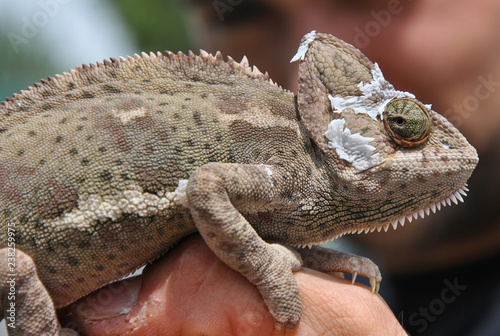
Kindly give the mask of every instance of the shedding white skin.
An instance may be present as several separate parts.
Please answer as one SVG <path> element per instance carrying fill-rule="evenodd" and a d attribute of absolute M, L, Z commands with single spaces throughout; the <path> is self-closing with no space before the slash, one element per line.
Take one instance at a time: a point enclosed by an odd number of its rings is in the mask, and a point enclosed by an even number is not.
<path fill-rule="evenodd" d="M 268 167 L 263 164 L 259 164 L 263 167 L 264 167 L 264 169 L 268 176 L 270 177 L 274 174 L 273 173 Z M 274 187 L 274 184 L 271 178 L 271 187 L 275 188 Z"/>
<path fill-rule="evenodd" d="M 131 184 L 128 188 L 115 195 L 104 195 L 92 194 L 78 199 L 78 207 L 73 209 L 69 212 L 64 213 L 59 217 L 50 220 L 50 225 L 54 225 L 58 230 L 70 227 L 85 228 L 91 227 L 97 220 L 111 220 L 116 221 L 121 219 L 124 215 L 131 214 L 136 214 L 141 217 L 150 217 L 156 215 L 160 215 L 170 208 L 177 206 L 185 199 L 187 204 L 187 196 L 184 190 L 183 194 L 182 193 L 161 191 L 156 194 L 145 192 L 140 186 Z M 181 186 L 181 181 L 188 181 L 186 180 L 180 180 L 178 190 Z"/>
<path fill-rule="evenodd" d="M 365 84 L 361 81 L 358 85 L 363 94 L 360 96 L 353 96 L 348 98 L 329 96 L 332 108 L 334 111 L 339 112 L 347 108 L 351 108 L 357 113 L 367 113 L 372 119 L 377 120 L 377 116 L 381 116 L 379 120 L 383 120 L 383 113 L 386 106 L 393 98 L 406 98 L 415 99 L 414 95 L 408 92 L 396 90 L 384 77 L 377 63 L 374 63 L 374 69 L 371 71 L 373 79 L 370 83 Z M 424 104 L 425 108 L 431 110 L 431 104 Z"/>
<path fill-rule="evenodd" d="M 181 204 L 185 207 L 189 207 L 189 204 L 187 194 L 187 186 L 188 180 L 184 179 L 182 179 L 178 181 L 178 186 L 175 190 L 174 192 L 180 204 Z"/>
<path fill-rule="evenodd" d="M 304 60 L 306 54 L 309 48 L 310 43 L 313 42 L 316 37 L 316 31 L 314 30 L 304 36 L 305 39 L 303 41 L 300 45 L 297 52 L 293 58 L 291 59 L 290 63 L 294 62 L 298 60 Z"/>
<path fill-rule="evenodd" d="M 344 128 L 345 124 L 345 119 L 334 119 L 329 124 L 328 129 L 325 133 L 326 138 L 329 140 L 328 145 L 330 148 L 334 148 L 341 159 L 348 161 L 356 170 L 361 171 L 365 170 L 379 164 L 382 161 L 379 154 L 374 154 L 375 147 L 368 144 L 375 139 L 374 138 L 368 137 L 364 137 L 358 133 L 352 134 L 348 128 Z"/>
<path fill-rule="evenodd" d="M 272 176 L 272 171 L 267 167 L 265 167 L 265 170 L 268 175 L 268 176 Z"/>

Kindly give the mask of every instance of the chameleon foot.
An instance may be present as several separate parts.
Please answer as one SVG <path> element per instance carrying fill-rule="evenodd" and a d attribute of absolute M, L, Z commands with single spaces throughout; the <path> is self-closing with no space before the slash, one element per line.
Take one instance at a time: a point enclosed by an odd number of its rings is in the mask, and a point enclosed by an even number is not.
<path fill-rule="evenodd" d="M 7 248 L 0 249 L 0 260 L 5 261 L 0 264 L 0 299 L 3 309 L 0 318 L 5 318 L 8 332 L 10 336 L 18 335 L 29 336 L 45 335 L 68 336 L 77 336 L 77 332 L 67 329 L 62 329 L 58 321 L 52 301 L 44 286 L 38 277 L 35 265 L 33 261 L 28 255 L 21 251 Z"/>

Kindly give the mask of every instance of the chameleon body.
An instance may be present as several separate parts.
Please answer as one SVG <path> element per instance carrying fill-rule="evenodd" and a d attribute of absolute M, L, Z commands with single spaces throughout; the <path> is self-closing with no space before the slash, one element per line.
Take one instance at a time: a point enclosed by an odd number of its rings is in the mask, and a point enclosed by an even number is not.
<path fill-rule="evenodd" d="M 478 162 L 477 153 L 456 128 L 429 106 L 418 102 L 412 94 L 395 90 L 384 78 L 379 68 L 352 46 L 332 36 L 311 32 L 304 37 L 295 59 L 300 61 L 298 95 L 282 89 L 246 61 L 223 60 L 221 54 L 145 54 L 109 60 L 48 78 L 0 104 L 0 207 L 1 237 L 0 275 L 4 312 L 8 307 L 6 280 L 12 270 L 7 266 L 9 233 L 15 230 L 16 268 L 24 299 L 18 299 L 18 331 L 26 335 L 72 333 L 59 327 L 53 308 L 60 308 L 158 258 L 183 237 L 198 231 L 218 257 L 257 286 L 279 328 L 294 328 L 301 315 L 300 294 L 292 272 L 304 266 L 331 273 L 346 272 L 368 277 L 374 291 L 382 280 L 377 266 L 367 259 L 315 246 L 347 233 L 386 229 L 453 201 L 462 200 L 466 182 Z"/>

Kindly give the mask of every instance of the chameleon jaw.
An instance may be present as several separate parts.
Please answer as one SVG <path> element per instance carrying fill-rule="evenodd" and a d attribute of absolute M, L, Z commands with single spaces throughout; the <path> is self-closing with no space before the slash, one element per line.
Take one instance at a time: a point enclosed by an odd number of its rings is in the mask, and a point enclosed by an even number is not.
<path fill-rule="evenodd" d="M 457 204 L 464 202 L 464 198 L 469 190 L 466 183 L 449 196 L 437 201 L 431 203 L 425 206 L 411 212 L 403 215 L 391 221 L 385 223 L 358 229 L 355 228 L 338 234 L 326 240 L 318 242 L 306 244 L 301 244 L 296 246 L 302 248 L 306 247 L 311 248 L 315 245 L 325 244 L 334 240 L 346 234 L 354 234 L 369 233 L 374 231 L 381 232 L 382 228 L 386 233 L 391 225 L 395 230 L 399 227 L 397 225 L 404 226 L 407 219 L 411 223 L 414 219 L 418 219 L 419 215 L 422 219 L 426 215 L 430 215 L 431 211 L 434 213 L 442 209 L 440 207 L 451 206 L 452 203 Z"/>
<path fill-rule="evenodd" d="M 424 207 L 402 216 L 392 221 L 375 227 L 357 230 L 357 233 L 365 232 L 366 233 L 375 231 L 380 232 L 383 228 L 386 233 L 388 230 L 391 224 L 395 231 L 399 225 L 404 226 L 406 218 L 411 224 L 413 219 L 418 219 L 419 215 L 422 219 L 431 212 L 435 213 L 440 210 L 442 205 L 444 207 L 453 203 L 457 204 L 464 201 L 463 197 L 466 196 L 469 190 L 467 187 L 467 183 L 466 183 L 456 191 L 449 196 L 439 201 L 434 202 Z"/>

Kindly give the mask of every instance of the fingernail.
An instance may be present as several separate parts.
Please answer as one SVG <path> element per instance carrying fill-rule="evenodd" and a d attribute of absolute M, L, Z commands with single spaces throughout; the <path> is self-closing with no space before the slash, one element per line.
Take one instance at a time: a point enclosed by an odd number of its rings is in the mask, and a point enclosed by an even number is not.
<path fill-rule="evenodd" d="M 91 320 L 102 320 L 126 314 L 130 312 L 135 307 L 141 285 L 141 276 L 130 278 L 111 284 L 92 293 L 86 297 L 78 301 L 73 308 L 73 313 L 79 315 L 82 319 Z"/>

